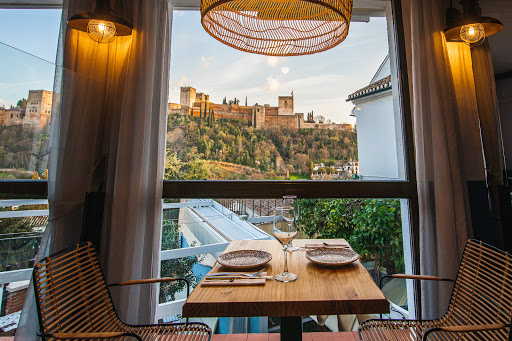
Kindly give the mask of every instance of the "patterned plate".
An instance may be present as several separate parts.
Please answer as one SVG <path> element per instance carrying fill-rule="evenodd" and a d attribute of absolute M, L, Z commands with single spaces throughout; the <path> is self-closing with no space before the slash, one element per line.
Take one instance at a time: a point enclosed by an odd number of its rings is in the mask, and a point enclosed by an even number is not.
<path fill-rule="evenodd" d="M 256 250 L 240 250 L 236 251 L 225 253 L 218 257 L 217 261 L 222 265 L 233 268 L 251 268 L 259 266 L 265 264 L 271 260 L 272 256 L 268 252 Z"/>
<path fill-rule="evenodd" d="M 353 262 L 359 259 L 359 255 L 351 249 L 335 248 L 317 248 L 306 252 L 306 258 L 312 262 L 319 264 L 326 265 L 332 265 L 336 266 L 348 264 Z"/>

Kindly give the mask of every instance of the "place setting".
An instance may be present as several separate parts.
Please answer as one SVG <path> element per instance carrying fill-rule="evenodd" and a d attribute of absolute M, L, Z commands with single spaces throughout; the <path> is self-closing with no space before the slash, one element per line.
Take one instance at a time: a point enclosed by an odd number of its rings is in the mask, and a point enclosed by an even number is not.
<path fill-rule="evenodd" d="M 206 275 L 201 283 L 202 286 L 236 286 L 259 285 L 264 285 L 267 280 L 272 280 L 273 276 L 267 276 L 267 273 L 264 267 L 258 271 L 252 272 L 235 271 L 210 273 Z M 238 250 L 224 253 L 217 258 L 217 262 L 224 267 L 235 270 L 244 270 L 256 268 L 266 264 L 272 259 L 272 255 L 266 251 L 256 250 Z"/>
<path fill-rule="evenodd" d="M 324 241 L 312 240 L 298 247 L 292 245 L 292 241 L 296 238 L 298 233 L 297 222 L 299 218 L 299 208 L 297 196 L 284 196 L 282 201 L 275 207 L 272 231 L 275 238 L 281 243 L 284 254 L 284 266 L 283 271 L 275 276 L 269 276 L 265 270 L 265 265 L 272 260 L 272 254 L 263 250 L 235 250 L 221 254 L 217 259 L 217 263 L 228 270 L 219 272 L 210 273 L 206 275 L 201 283 L 202 286 L 237 286 L 264 285 L 268 279 L 286 283 L 295 281 L 300 277 L 296 274 L 288 271 L 288 254 L 297 251 L 305 251 L 304 257 L 313 264 L 323 267 L 340 267 L 355 262 L 360 258 L 359 254 L 352 250 L 348 242 L 332 241 Z"/>

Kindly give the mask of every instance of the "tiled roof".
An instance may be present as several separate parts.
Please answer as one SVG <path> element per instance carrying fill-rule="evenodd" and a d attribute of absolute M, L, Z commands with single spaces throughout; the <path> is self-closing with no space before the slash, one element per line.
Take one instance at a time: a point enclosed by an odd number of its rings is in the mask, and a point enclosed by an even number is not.
<path fill-rule="evenodd" d="M 32 217 L 27 217 L 23 218 L 23 221 L 28 223 L 30 227 L 39 227 L 46 226 L 48 223 L 48 216 L 30 216 Z"/>
<path fill-rule="evenodd" d="M 371 95 L 371 94 L 383 91 L 392 88 L 391 79 L 391 75 L 388 76 L 369 85 L 349 95 L 347 101 L 351 101 L 355 99 L 360 98 Z"/>

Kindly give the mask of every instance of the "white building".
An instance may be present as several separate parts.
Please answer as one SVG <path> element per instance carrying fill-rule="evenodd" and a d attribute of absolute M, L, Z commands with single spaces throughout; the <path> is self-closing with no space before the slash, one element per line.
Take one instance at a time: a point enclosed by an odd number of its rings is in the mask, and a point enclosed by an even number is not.
<path fill-rule="evenodd" d="M 393 100 L 390 62 L 387 56 L 372 79 L 369 85 L 349 95 L 347 101 L 351 101 L 355 106 L 351 114 L 357 118 L 357 136 L 359 165 L 358 173 L 362 180 L 368 180 L 399 179 L 398 151 L 397 136 L 401 137 L 401 132 L 397 132 Z"/>

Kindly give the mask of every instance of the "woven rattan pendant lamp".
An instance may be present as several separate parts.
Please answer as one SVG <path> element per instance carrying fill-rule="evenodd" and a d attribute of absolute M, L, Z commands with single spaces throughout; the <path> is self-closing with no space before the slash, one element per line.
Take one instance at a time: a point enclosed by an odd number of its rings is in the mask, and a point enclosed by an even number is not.
<path fill-rule="evenodd" d="M 201 0 L 201 21 L 204 28 L 209 34 L 221 42 L 234 48 L 251 53 L 273 56 L 294 56 L 311 54 L 327 50 L 341 43 L 347 37 L 352 11 L 352 0 Z"/>

